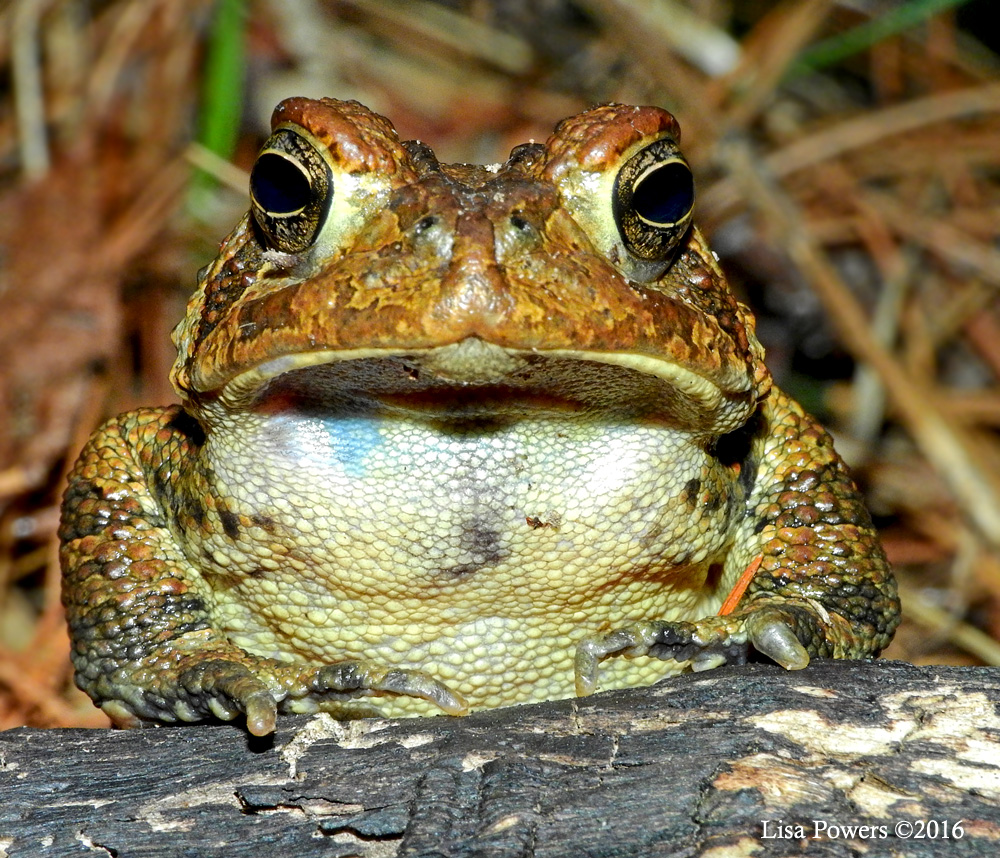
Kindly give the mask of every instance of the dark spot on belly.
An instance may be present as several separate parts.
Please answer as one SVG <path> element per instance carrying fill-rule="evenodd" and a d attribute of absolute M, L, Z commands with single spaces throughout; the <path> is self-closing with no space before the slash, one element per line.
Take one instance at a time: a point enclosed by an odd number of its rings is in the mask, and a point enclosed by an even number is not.
<path fill-rule="evenodd" d="M 697 506 L 702 483 L 700 479 L 694 478 L 686 482 L 681 493 L 681 500 L 693 511 Z"/>
<path fill-rule="evenodd" d="M 496 563 L 503 557 L 500 548 L 501 535 L 496 528 L 476 523 L 472 525 L 466 532 L 463 539 L 463 546 L 484 563 Z"/>
<path fill-rule="evenodd" d="M 256 567 L 246 573 L 248 577 L 255 579 L 261 579 L 267 577 L 267 571 L 261 567 Z"/>
<path fill-rule="evenodd" d="M 501 544 L 501 533 L 494 525 L 482 519 L 473 519 L 466 526 L 461 539 L 461 548 L 471 556 L 467 562 L 442 570 L 447 574 L 457 577 L 463 577 L 494 566 L 504 560 L 507 555 Z"/>
<path fill-rule="evenodd" d="M 238 540 L 240 533 L 240 529 L 239 516 L 231 511 L 225 510 L 220 510 L 219 515 L 224 530 L 227 536 L 232 540 Z"/>
<path fill-rule="evenodd" d="M 276 527 L 275 522 L 273 518 L 269 516 L 261 514 L 253 514 L 250 519 L 252 524 L 261 528 L 270 534 L 274 534 Z"/>

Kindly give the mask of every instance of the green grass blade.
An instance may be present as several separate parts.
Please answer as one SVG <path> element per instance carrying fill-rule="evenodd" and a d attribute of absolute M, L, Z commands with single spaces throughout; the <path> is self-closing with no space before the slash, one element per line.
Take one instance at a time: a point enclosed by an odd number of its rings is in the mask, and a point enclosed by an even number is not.
<path fill-rule="evenodd" d="M 197 139 L 206 148 L 223 159 L 230 159 L 237 143 L 243 107 L 246 0 L 218 0 L 208 42 Z M 211 177 L 199 170 L 194 181 L 195 191 L 207 189 L 212 183 Z"/>
<path fill-rule="evenodd" d="M 875 17 L 865 23 L 837 35 L 821 41 L 804 50 L 789 70 L 788 77 L 797 76 L 833 65 L 848 57 L 866 50 L 883 40 L 912 28 L 942 11 L 961 5 L 969 0 L 904 0 L 896 8 Z"/>

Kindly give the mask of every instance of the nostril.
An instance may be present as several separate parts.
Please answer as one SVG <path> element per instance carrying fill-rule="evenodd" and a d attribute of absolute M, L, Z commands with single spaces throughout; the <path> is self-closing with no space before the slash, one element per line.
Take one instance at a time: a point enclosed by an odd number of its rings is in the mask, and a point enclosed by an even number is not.
<path fill-rule="evenodd" d="M 521 232 L 528 232 L 532 231 L 532 224 L 524 217 L 520 213 L 515 213 L 510 216 L 510 224 L 516 229 Z"/>
<path fill-rule="evenodd" d="M 436 216 L 430 215 L 432 216 L 426 216 L 415 223 L 413 229 L 414 233 L 418 235 L 434 227 L 439 222 L 439 218 Z"/>

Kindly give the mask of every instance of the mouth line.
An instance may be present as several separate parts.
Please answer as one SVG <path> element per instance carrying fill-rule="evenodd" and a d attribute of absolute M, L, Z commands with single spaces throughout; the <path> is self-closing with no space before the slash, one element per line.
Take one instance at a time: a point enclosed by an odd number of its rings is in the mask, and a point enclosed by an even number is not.
<path fill-rule="evenodd" d="M 231 405 L 248 404 L 275 381 L 314 371 L 360 391 L 401 402 L 418 397 L 478 398 L 510 393 L 521 395 L 534 389 L 554 393 L 556 399 L 575 400 L 574 396 L 562 397 L 558 392 L 572 380 L 572 375 L 602 372 L 607 379 L 634 379 L 653 386 L 662 386 L 702 409 L 713 410 L 723 406 L 728 394 L 712 381 L 676 363 L 647 354 L 560 349 L 549 350 L 508 348 L 472 338 L 454 344 L 424 349 L 373 349 L 304 351 L 275 357 L 229 380 L 220 393 Z"/>

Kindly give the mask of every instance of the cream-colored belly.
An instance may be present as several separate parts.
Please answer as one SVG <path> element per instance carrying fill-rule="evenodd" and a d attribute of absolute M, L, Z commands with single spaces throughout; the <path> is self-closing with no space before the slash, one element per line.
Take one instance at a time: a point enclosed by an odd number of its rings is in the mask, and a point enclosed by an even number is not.
<path fill-rule="evenodd" d="M 728 474 L 684 434 L 655 425 L 611 427 L 582 418 L 441 427 L 427 423 L 371 420 L 333 421 L 275 418 L 242 425 L 238 444 L 209 448 L 219 490 L 243 525 L 237 540 L 218 533 L 206 546 L 216 560 L 208 574 L 216 627 L 249 651 L 283 660 L 322 663 L 349 658 L 424 670 L 464 696 L 474 710 L 574 695 L 574 652 L 581 638 L 644 619 L 693 619 L 716 611 L 725 582 L 706 574 L 725 549 Z M 646 684 L 677 669 L 676 663 L 647 658 L 612 658 L 602 663 L 601 688 Z M 433 705 L 388 696 L 377 702 L 383 714 L 432 714 Z"/>

